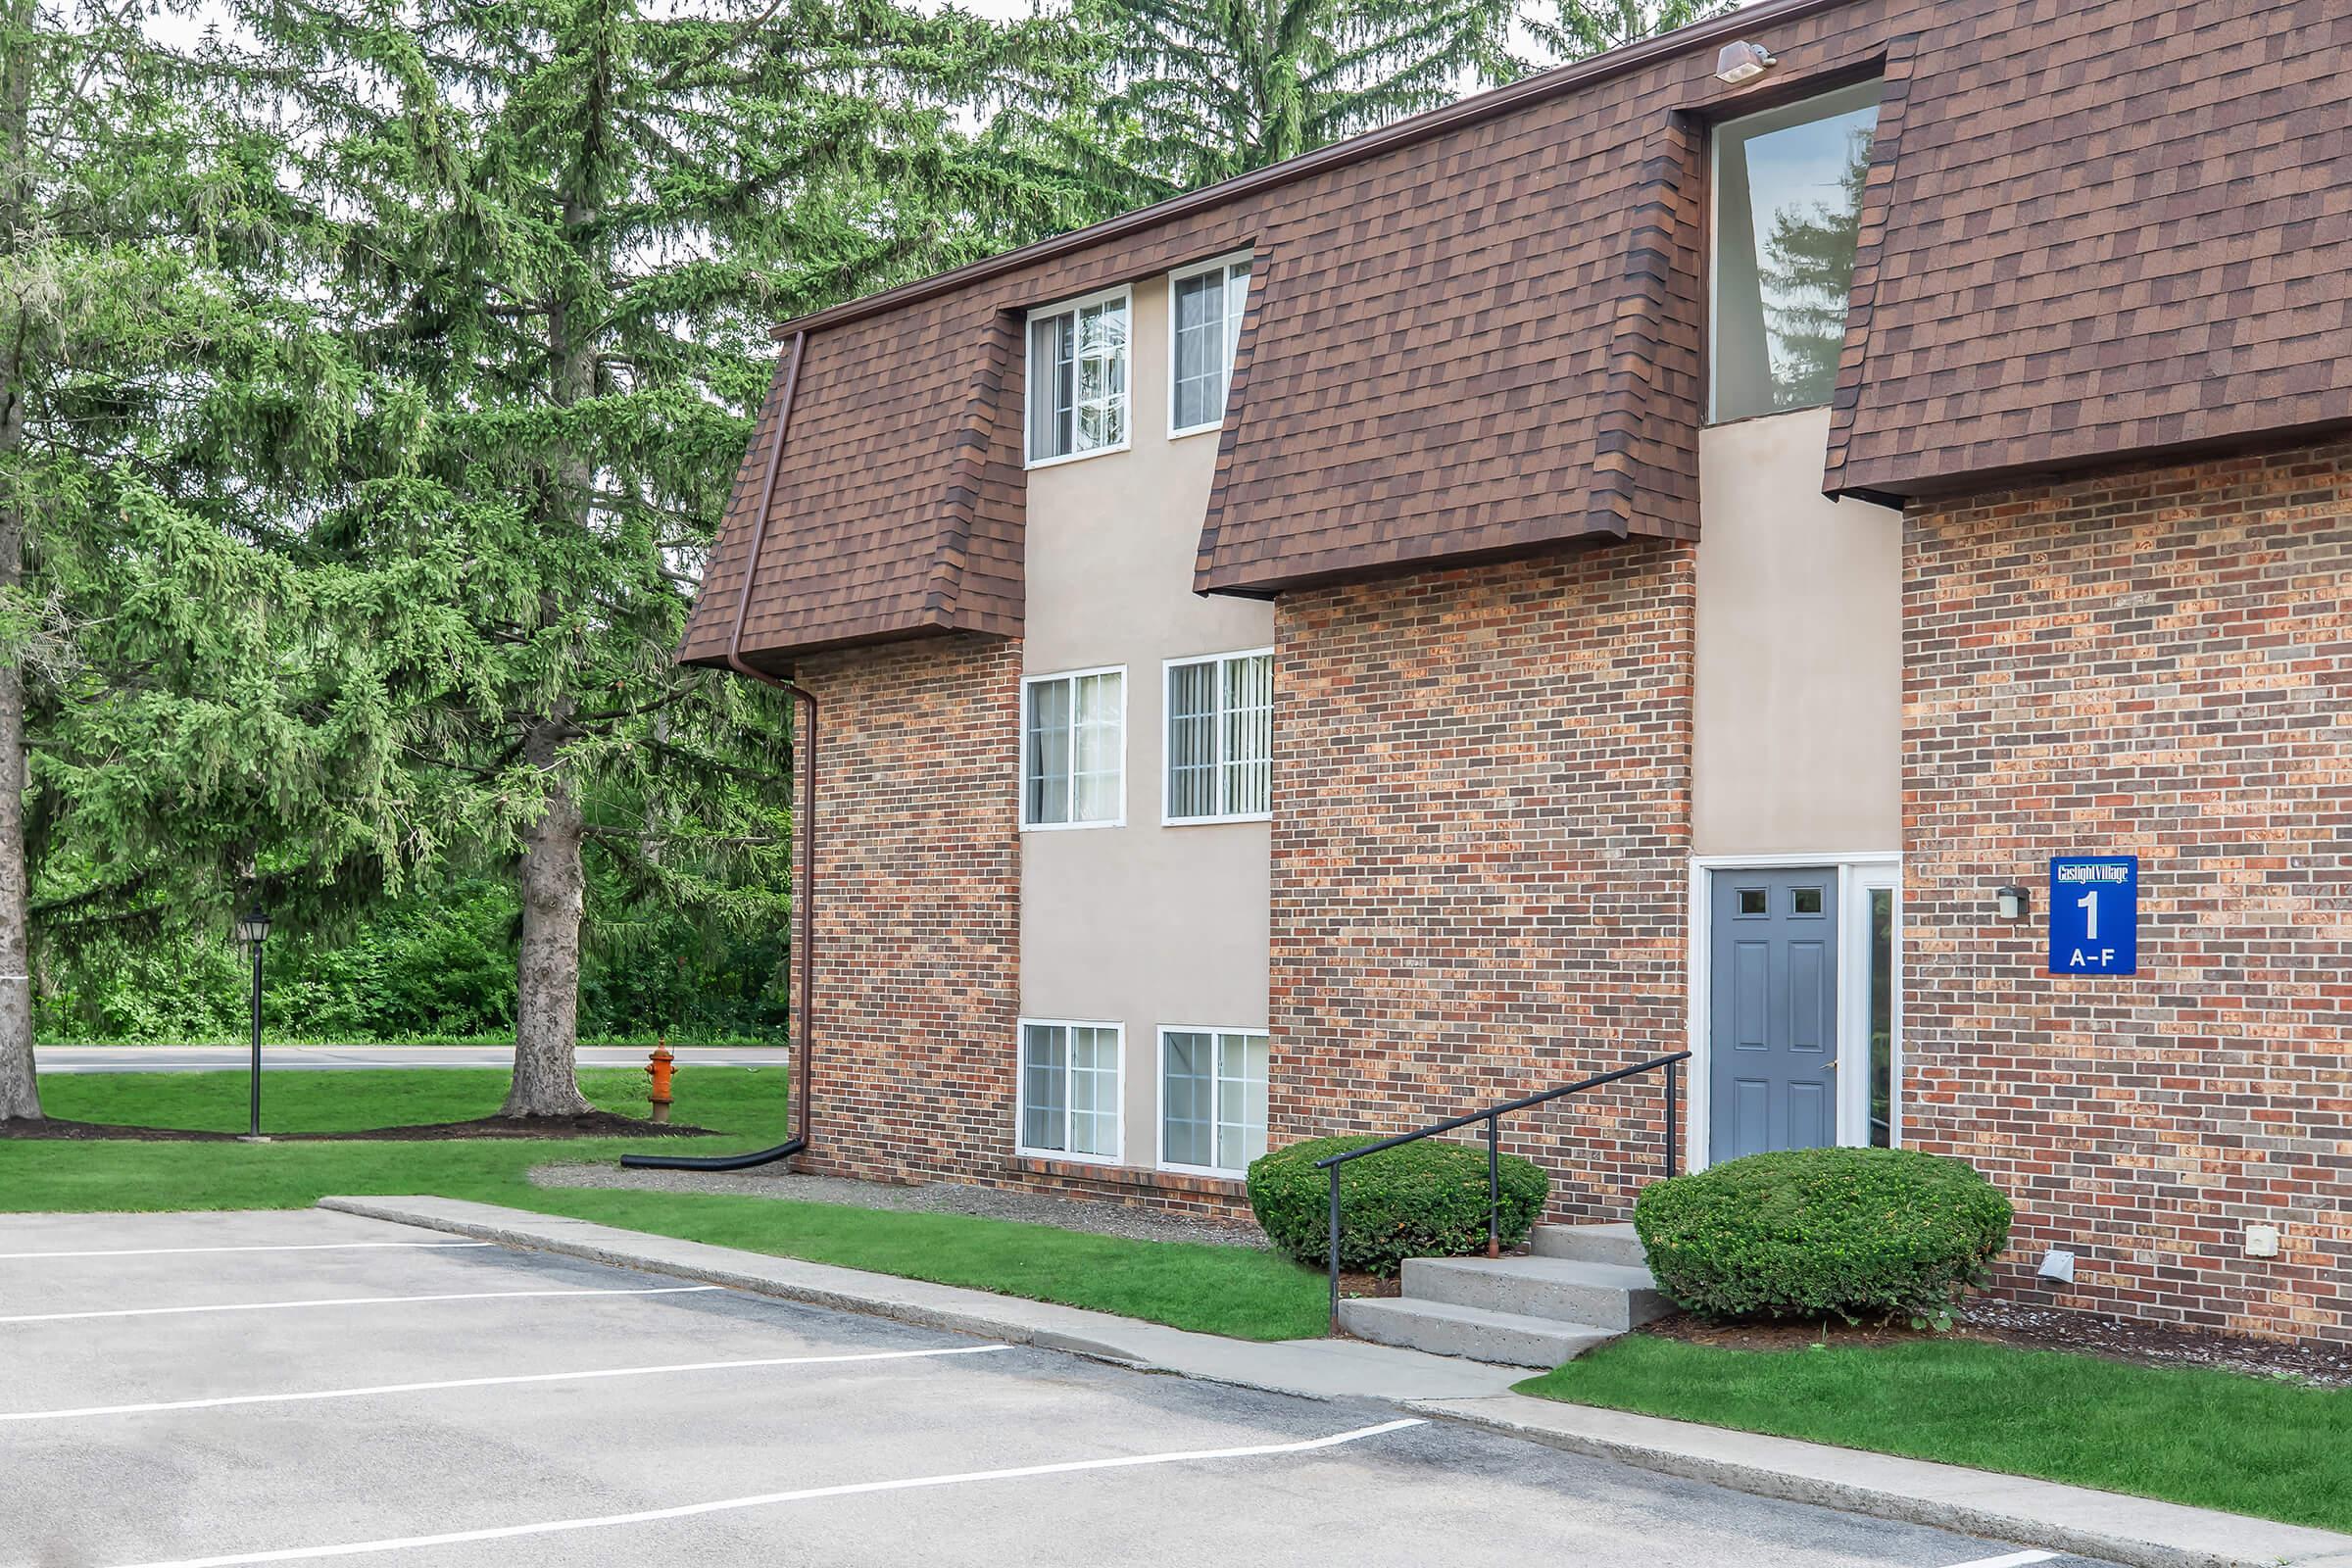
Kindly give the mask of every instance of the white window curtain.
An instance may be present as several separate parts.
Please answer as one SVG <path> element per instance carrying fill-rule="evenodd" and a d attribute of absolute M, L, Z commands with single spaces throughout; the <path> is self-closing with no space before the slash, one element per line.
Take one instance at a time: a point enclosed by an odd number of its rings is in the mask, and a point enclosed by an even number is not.
<path fill-rule="evenodd" d="M 1024 822 L 1030 826 L 1115 821 L 1120 817 L 1123 792 L 1123 674 L 1117 670 L 1029 681 L 1025 686 L 1023 787 Z"/>
<path fill-rule="evenodd" d="M 1128 434 L 1129 385 L 1129 304 L 1124 294 L 1033 318 L 1030 323 L 1029 458 L 1039 462 L 1125 444 Z"/>
<path fill-rule="evenodd" d="M 1171 821 L 1264 815 L 1270 811 L 1272 695 L 1271 655 L 1250 654 L 1173 664 L 1168 667 L 1168 734 L 1167 815 Z"/>
<path fill-rule="evenodd" d="M 1021 1147 L 1031 1151 L 1114 1158 L 1119 1154 L 1119 1066 L 1121 1031 L 1115 1026 L 1032 1023 L 1023 1026 L 1021 1053 Z"/>
<path fill-rule="evenodd" d="M 1174 285 L 1174 375 L 1172 426 L 1179 430 L 1201 428 L 1222 422 L 1236 347 L 1246 308 L 1250 264 L 1246 260 L 1178 278 Z"/>
<path fill-rule="evenodd" d="M 1265 1152 L 1269 1042 L 1266 1034 L 1241 1031 L 1170 1031 L 1164 1035 L 1162 1158 L 1165 1163 L 1238 1172 Z"/>

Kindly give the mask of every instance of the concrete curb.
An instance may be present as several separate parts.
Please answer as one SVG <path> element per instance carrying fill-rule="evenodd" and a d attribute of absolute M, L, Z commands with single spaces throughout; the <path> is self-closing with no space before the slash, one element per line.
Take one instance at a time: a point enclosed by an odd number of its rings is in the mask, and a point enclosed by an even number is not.
<path fill-rule="evenodd" d="M 329 1198 L 318 1200 L 318 1207 L 635 1270 L 656 1272 L 833 1309 L 886 1317 L 921 1327 L 1075 1353 L 1106 1361 L 1258 1390 L 1317 1398 L 1461 1398 L 1499 1395 L 1526 1372 L 1348 1340 L 1250 1342 L 1187 1331 L 1097 1311 L 698 1243 L 460 1200 L 431 1197 Z"/>
<path fill-rule="evenodd" d="M 1407 1409 L 1573 1451 L 1753 1494 L 2146 1568 L 2352 1568 L 2352 1537 L 2101 1491 L 1511 1394 L 1473 1400 L 1402 1400 Z"/>
<path fill-rule="evenodd" d="M 630 1231 L 583 1221 L 437 1197 L 320 1198 L 318 1207 L 620 1267 L 674 1276 L 830 1308 L 1251 1389 L 1322 1398 L 1366 1397 L 1560 1448 L 1744 1492 L 2146 1568 L 2352 1568 L 2352 1536 L 2012 1476 L 1532 1397 L 1507 1392 L 1526 1373 L 1350 1340 L 1243 1342 L 1092 1311 Z"/>

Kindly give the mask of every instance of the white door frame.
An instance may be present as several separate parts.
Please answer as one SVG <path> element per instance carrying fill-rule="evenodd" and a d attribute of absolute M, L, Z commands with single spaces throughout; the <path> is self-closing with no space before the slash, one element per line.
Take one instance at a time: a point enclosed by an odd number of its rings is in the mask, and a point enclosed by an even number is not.
<path fill-rule="evenodd" d="M 1837 873 L 1839 931 L 1838 1141 L 1843 1146 L 1869 1143 L 1868 890 L 1890 887 L 1896 894 L 1896 915 L 1892 980 L 1895 1000 L 1892 1115 L 1894 1143 L 1900 1144 L 1901 1019 L 1901 855 L 1897 852 L 1844 852 L 1690 857 L 1690 860 L 1686 1045 L 1691 1054 L 1687 1078 L 1687 1169 L 1701 1170 L 1710 1162 L 1711 1066 L 1709 1044 L 1711 950 L 1711 878 L 1717 871 L 1830 867 Z"/>

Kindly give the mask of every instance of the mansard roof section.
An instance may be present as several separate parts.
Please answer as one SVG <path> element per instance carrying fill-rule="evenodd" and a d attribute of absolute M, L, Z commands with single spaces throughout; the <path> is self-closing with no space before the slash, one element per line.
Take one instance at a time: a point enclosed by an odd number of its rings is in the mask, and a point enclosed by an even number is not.
<path fill-rule="evenodd" d="M 1695 452 L 1703 409 L 1705 125 L 1880 74 L 1887 80 L 1868 179 L 1824 488 L 1894 498 L 2027 471 L 2333 425 L 2352 413 L 2352 141 L 2327 68 L 2352 41 L 2352 15 L 2336 0 L 1767 0 L 1724 18 L 1561 69 L 1123 218 L 804 318 L 807 364 L 773 499 L 743 647 L 777 662 L 806 648 L 956 630 L 1017 636 L 1021 620 L 1021 313 L 1245 248 L 1256 259 L 1196 572 L 1200 590 L 1262 595 L 1348 577 L 1634 535 L 1690 538 L 1697 529 Z M 773 419 L 749 455 L 683 657 L 723 659 Z M 1716 48 L 1734 37 L 1765 43 L 1778 64 L 1740 87 L 1715 79 Z"/>
<path fill-rule="evenodd" d="M 1826 475 L 1830 492 L 1912 496 L 2032 472 L 2295 435 L 2352 421 L 2352 140 L 2341 63 L 2352 48 L 2352 7 L 2339 0 L 2139 0 L 1986 9 L 1945 1 L 1922 7 L 1890 67 L 1863 217 Z"/>
<path fill-rule="evenodd" d="M 678 656 L 683 662 L 725 662 L 762 497 L 768 515 L 741 642 L 746 657 L 763 665 L 817 648 L 962 631 L 1008 637 L 1020 631 L 1022 603 L 1019 333 L 1011 318 L 935 309 L 855 322 L 805 339 L 781 455 L 776 453 L 777 426 L 792 376 L 789 345 L 749 448 Z M 777 457 L 771 494 L 766 487 L 770 460 Z"/>

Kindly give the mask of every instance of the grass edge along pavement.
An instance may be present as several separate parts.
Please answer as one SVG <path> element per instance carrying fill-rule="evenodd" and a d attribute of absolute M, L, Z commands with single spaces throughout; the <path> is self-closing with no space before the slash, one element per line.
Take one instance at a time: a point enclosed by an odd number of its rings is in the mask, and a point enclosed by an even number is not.
<path fill-rule="evenodd" d="M 1326 1328 L 1322 1276 L 1268 1250 L 1195 1243 L 1144 1241 L 967 1215 L 879 1210 L 753 1196 L 533 1187 L 528 1168 L 555 1160 L 616 1160 L 621 1152 L 655 1147 L 637 1139 L 281 1142 L 268 1145 L 0 1139 L 0 1211 L 139 1211 L 305 1207 L 322 1196 L 432 1193 L 656 1234 L 1114 1313 L 1185 1329 L 1257 1341 L 1320 1336 Z M 410 1069 L 266 1076 L 267 1126 L 327 1131 L 475 1116 L 495 1108 L 508 1077 L 502 1069 Z M 244 1073 L 74 1075 L 43 1083 L 45 1108 L 60 1118 L 162 1126 L 243 1125 Z M 677 1117 L 729 1135 L 658 1146 L 700 1153 L 768 1144 L 788 1119 L 783 1069 L 703 1065 L 678 1070 Z M 645 1076 L 635 1068 L 583 1069 L 582 1088 L 602 1108 L 644 1114 Z"/>
<path fill-rule="evenodd" d="M 2352 1391 L 2216 1369 L 2152 1367 L 2084 1354 L 1940 1337 L 1867 1347 L 1744 1351 L 1638 1333 L 1514 1387 L 1523 1395 L 2039 1479 L 2338 1531 L 2352 1528 Z"/>

